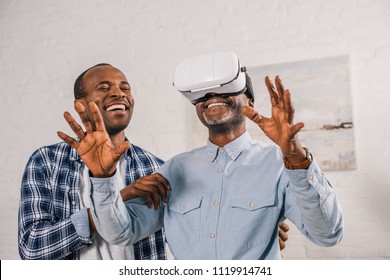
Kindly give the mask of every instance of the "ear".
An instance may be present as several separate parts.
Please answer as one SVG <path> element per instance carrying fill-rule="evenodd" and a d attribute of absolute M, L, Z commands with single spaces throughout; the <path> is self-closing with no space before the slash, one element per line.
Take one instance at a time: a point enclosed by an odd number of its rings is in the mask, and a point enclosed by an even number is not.
<path fill-rule="evenodd" d="M 253 99 L 249 99 L 248 101 L 248 105 L 251 107 L 254 107 L 254 100 Z"/>

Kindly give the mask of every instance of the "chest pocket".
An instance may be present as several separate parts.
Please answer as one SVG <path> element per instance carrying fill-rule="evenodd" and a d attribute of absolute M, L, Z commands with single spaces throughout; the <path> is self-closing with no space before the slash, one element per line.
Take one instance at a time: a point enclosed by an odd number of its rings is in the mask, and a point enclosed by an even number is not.
<path fill-rule="evenodd" d="M 184 200 L 176 199 L 169 202 L 164 218 L 167 241 L 174 255 L 175 250 L 182 250 L 190 247 L 196 244 L 200 241 L 201 221 L 202 216 L 201 209 L 202 201 L 203 197 L 194 197 Z M 173 242 L 169 241 L 173 240 Z"/>
<path fill-rule="evenodd" d="M 261 196 L 263 197 L 257 197 L 253 195 L 249 196 L 248 195 L 242 196 L 238 196 L 232 199 L 232 208 L 240 208 L 249 211 L 255 211 L 259 209 L 268 207 L 276 205 L 275 204 L 275 194 L 273 193 L 262 193 Z"/>
<path fill-rule="evenodd" d="M 264 192 L 257 195 L 255 194 L 238 196 L 232 199 L 231 204 L 231 208 L 232 212 L 231 219 L 234 223 L 236 228 L 241 229 L 240 236 L 244 237 L 240 240 L 244 243 L 240 246 L 251 247 L 263 244 L 269 242 L 274 231 L 274 224 L 277 223 L 278 216 L 276 204 L 276 194 Z"/>

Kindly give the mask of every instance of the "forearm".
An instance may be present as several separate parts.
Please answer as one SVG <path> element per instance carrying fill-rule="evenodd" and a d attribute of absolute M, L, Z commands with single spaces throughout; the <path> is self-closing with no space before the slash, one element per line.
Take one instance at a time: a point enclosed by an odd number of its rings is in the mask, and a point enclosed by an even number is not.
<path fill-rule="evenodd" d="M 343 231 L 343 218 L 341 208 L 337 200 L 336 195 L 332 187 L 314 160 L 307 170 L 295 171 L 297 170 L 288 170 L 286 171 L 290 179 L 291 186 L 290 187 L 294 197 L 299 213 L 299 218 L 294 218 L 300 220 L 297 225 L 305 235 L 314 242 L 322 246 L 330 246 L 336 244 L 341 240 Z"/>
<path fill-rule="evenodd" d="M 55 222 L 47 219 L 38 221 L 36 220 L 24 221 L 19 227 L 19 251 L 21 259 L 45 259 L 50 260 L 57 259 L 61 259 L 78 250 L 87 244 L 89 240 L 88 238 L 83 238 L 77 234 L 76 230 L 70 218 L 68 218 L 63 220 Z"/>
<path fill-rule="evenodd" d="M 146 204 L 136 199 L 131 202 L 124 203 L 120 194 L 117 188 L 118 184 L 124 184 L 122 179 L 117 173 L 114 177 L 102 179 L 96 178 L 91 178 L 92 185 L 91 212 L 96 229 L 103 238 L 110 243 L 120 245 L 127 245 L 132 244 L 153 233 L 162 227 L 162 213 L 148 208 Z"/>
<path fill-rule="evenodd" d="M 38 176 L 28 176 L 26 175 L 23 180 L 21 190 L 21 198 L 19 212 L 19 223 L 18 230 L 19 252 L 22 259 L 60 259 L 65 257 L 70 254 L 75 252 L 90 242 L 89 238 L 79 235 L 73 222 L 72 217 L 82 216 L 77 211 L 74 215 L 67 217 L 59 217 L 54 213 L 60 214 L 61 210 L 54 205 L 52 195 L 44 180 L 36 180 L 32 185 L 33 180 L 26 178 L 38 178 Z"/>

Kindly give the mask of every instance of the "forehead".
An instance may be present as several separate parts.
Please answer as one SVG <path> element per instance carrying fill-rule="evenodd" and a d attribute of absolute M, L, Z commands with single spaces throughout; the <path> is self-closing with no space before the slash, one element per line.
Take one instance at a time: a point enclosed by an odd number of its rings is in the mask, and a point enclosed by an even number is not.
<path fill-rule="evenodd" d="M 84 76 L 84 84 L 87 85 L 95 85 L 104 81 L 116 83 L 127 82 L 127 79 L 123 73 L 118 69 L 112 66 L 98 66 L 89 70 Z"/>

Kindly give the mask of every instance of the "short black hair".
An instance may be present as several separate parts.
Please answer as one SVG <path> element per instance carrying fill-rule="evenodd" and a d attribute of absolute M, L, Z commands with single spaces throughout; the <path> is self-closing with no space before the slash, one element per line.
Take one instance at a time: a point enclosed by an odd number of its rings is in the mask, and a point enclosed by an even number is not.
<path fill-rule="evenodd" d="M 89 68 L 79 75 L 74 84 L 74 95 L 75 99 L 79 99 L 85 97 L 86 93 L 86 91 L 84 85 L 84 75 L 90 70 L 96 67 L 101 66 L 113 66 L 107 63 L 99 63 Z"/>

